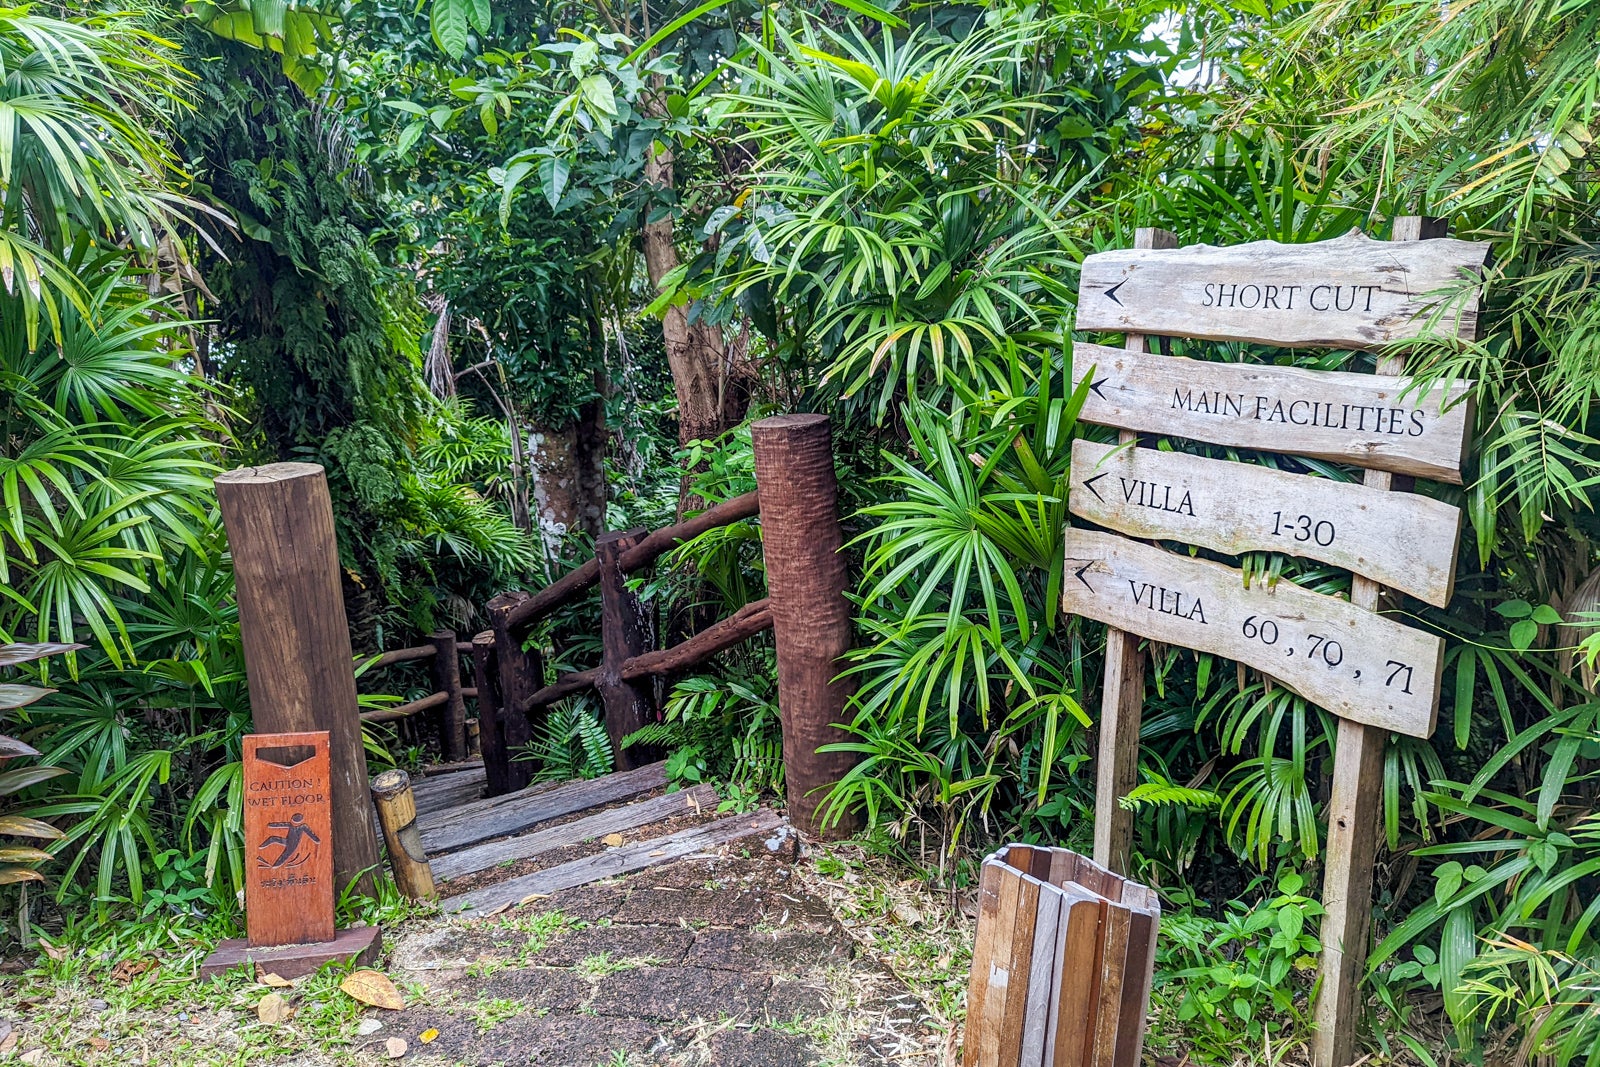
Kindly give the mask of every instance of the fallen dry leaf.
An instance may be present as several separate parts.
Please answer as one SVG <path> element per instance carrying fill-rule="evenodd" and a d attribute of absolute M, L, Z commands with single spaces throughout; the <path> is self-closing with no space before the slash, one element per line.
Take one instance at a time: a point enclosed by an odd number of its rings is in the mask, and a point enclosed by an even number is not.
<path fill-rule="evenodd" d="M 19 1034 L 16 1030 L 11 1030 L 2 1037 L 0 1037 L 0 1054 L 5 1054 L 12 1050 L 19 1040 Z"/>
<path fill-rule="evenodd" d="M 259 983 L 272 988 L 284 988 L 293 985 L 290 981 L 272 972 L 263 972 L 258 965 L 257 971 Z"/>
<path fill-rule="evenodd" d="M 47 1054 L 46 1050 L 42 1048 L 37 1048 L 22 1054 L 19 1058 L 19 1062 L 30 1067 L 36 1067 L 45 1063 Z"/>
<path fill-rule="evenodd" d="M 617 847 L 623 844 L 624 838 L 621 833 L 613 833 L 603 836 L 602 843 L 609 847 Z"/>
<path fill-rule="evenodd" d="M 60 961 L 66 959 L 70 954 L 70 949 L 63 947 L 54 945 L 48 942 L 41 940 L 39 943 L 41 949 L 47 957 L 54 961 Z"/>
<path fill-rule="evenodd" d="M 159 961 L 151 956 L 137 959 L 124 959 L 115 964 L 111 971 L 111 977 L 115 980 L 122 983 L 130 983 L 133 979 L 158 967 Z"/>
<path fill-rule="evenodd" d="M 107 1050 L 110 1046 L 109 1040 L 96 1036 L 90 1036 L 87 1040 L 88 1044 L 97 1051 L 102 1052 Z"/>
<path fill-rule="evenodd" d="M 402 1010 L 405 1006 L 404 999 L 392 981 L 381 972 L 370 969 L 363 969 L 352 972 L 340 984 L 340 989 L 352 998 L 369 1005 L 390 1010 Z"/>
<path fill-rule="evenodd" d="M 404 1056 L 408 1049 L 408 1043 L 402 1038 L 392 1037 L 385 1040 L 385 1049 L 387 1056 L 391 1059 L 398 1059 Z"/>
<path fill-rule="evenodd" d="M 276 992 L 265 995 L 257 1004 L 257 1018 L 263 1023 L 275 1025 L 287 1022 L 292 1014 L 292 1010 L 284 997 Z"/>
<path fill-rule="evenodd" d="M 420 1041 L 425 1044 L 432 1043 L 439 1035 L 439 1031 L 435 1028 L 430 1027 L 422 1032 L 419 1036 Z"/>

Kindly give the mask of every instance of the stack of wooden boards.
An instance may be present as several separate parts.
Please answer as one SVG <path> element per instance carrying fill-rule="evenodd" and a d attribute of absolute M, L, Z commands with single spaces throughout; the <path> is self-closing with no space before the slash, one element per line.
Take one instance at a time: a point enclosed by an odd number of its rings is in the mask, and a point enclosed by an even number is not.
<path fill-rule="evenodd" d="M 964 1056 L 964 1067 L 1135 1067 L 1139 1065 L 1161 908 L 1156 893 L 1065 849 L 1014 844 L 987 857 L 982 866 L 977 934 L 970 981 Z"/>

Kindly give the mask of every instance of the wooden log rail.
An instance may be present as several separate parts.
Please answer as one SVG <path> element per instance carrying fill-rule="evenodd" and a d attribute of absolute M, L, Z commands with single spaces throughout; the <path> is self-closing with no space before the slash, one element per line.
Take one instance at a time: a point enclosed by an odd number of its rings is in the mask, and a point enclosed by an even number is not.
<path fill-rule="evenodd" d="M 648 651 L 624 660 L 620 676 L 630 681 L 675 672 L 698 664 L 772 627 L 769 599 L 764 598 L 746 605 L 737 612 L 678 644 L 666 649 Z M 582 671 L 565 673 L 552 684 L 533 694 L 516 709 L 525 715 L 567 696 L 596 685 L 601 675 L 600 667 Z"/>
<path fill-rule="evenodd" d="M 674 548 L 712 529 L 759 515 L 758 492 L 752 491 L 714 506 L 686 521 L 650 533 L 635 545 L 621 553 L 619 561 L 623 572 L 631 573 L 643 568 Z M 592 558 L 550 585 L 521 602 L 509 613 L 507 621 L 514 634 L 521 636 L 532 623 L 580 596 L 599 581 L 600 567 L 598 558 Z"/>
<path fill-rule="evenodd" d="M 359 713 L 362 723 L 381 724 L 402 721 L 419 714 L 437 710 L 442 756 L 447 761 L 459 761 L 467 755 L 466 698 L 476 696 L 476 688 L 461 686 L 459 656 L 471 653 L 471 646 L 458 641 L 454 631 L 442 630 L 429 635 L 429 644 L 392 650 L 367 658 L 356 657 L 355 668 L 359 673 L 403 663 L 431 661 L 435 692 L 395 707 L 375 709 Z"/>

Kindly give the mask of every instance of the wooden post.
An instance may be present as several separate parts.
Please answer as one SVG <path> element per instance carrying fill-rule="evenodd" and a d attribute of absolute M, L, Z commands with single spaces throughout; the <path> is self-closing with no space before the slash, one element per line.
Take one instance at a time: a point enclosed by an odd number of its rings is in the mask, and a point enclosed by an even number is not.
<path fill-rule="evenodd" d="M 412 900 L 434 899 L 437 894 L 431 866 L 425 853 L 416 823 L 417 812 L 409 778 L 405 771 L 396 768 L 382 772 L 371 781 L 371 793 L 377 812 L 396 885 L 401 894 Z"/>
<path fill-rule="evenodd" d="M 624 749 L 622 738 L 657 719 L 654 678 L 646 677 L 630 681 L 623 678 L 622 669 L 628 659 L 654 649 L 654 619 L 627 583 L 627 575 L 620 563 L 622 553 L 641 542 L 649 531 L 642 528 L 604 533 L 596 540 L 596 557 L 599 563 L 603 659 L 595 686 L 603 702 L 605 726 L 614 748 L 617 770 L 629 770 L 654 760 L 656 753 L 643 748 Z"/>
<path fill-rule="evenodd" d="M 1323 897 L 1321 982 L 1314 1015 L 1315 1029 L 1312 1061 L 1315 1067 L 1346 1067 L 1356 1059 L 1357 1028 L 1361 1016 L 1359 992 L 1367 951 L 1373 876 L 1378 837 L 1383 763 L 1388 731 L 1340 718 L 1334 755 L 1334 777 L 1329 809 Z M 1444 218 L 1410 216 L 1395 219 L 1391 240 L 1408 242 L 1447 236 L 1448 224 Z M 1375 581 L 1356 575 L 1352 581 L 1351 604 L 1376 612 L 1381 590 Z M 1362 484 L 1381 490 L 1396 489 L 1396 477 L 1388 472 L 1367 470 Z M 1404 372 L 1404 360 L 1388 355 L 1377 362 L 1378 374 L 1398 375 Z"/>
<path fill-rule="evenodd" d="M 544 686 L 543 656 L 537 651 L 524 651 L 522 643 L 512 632 L 510 616 L 529 595 L 521 590 L 498 594 L 488 602 L 487 607 L 493 633 L 499 680 L 500 707 L 499 716 L 504 757 L 506 791 L 516 791 L 528 786 L 534 769 L 530 761 L 513 758 L 533 738 L 529 716 L 518 711 L 528 697 Z"/>
<path fill-rule="evenodd" d="M 1145 659 L 1137 636 L 1116 628 L 1108 628 L 1102 701 L 1102 712 L 1096 766 L 1096 807 L 1093 855 L 1095 862 L 1120 874 L 1127 873 L 1133 832 L 1132 812 L 1123 809 L 1118 801 L 1137 785 Z M 1138 228 L 1133 246 L 1142 249 L 1175 248 L 1178 242 L 1175 234 L 1158 228 Z M 1124 349 L 1141 353 L 1149 352 L 1148 338 L 1140 334 L 1127 334 Z M 1119 432 L 1119 442 L 1125 446 L 1137 440 L 1137 434 L 1125 430 Z"/>
<path fill-rule="evenodd" d="M 856 757 L 844 752 L 818 752 L 819 746 L 850 739 L 844 728 L 853 681 L 839 676 L 852 640 L 852 614 L 845 596 L 847 577 L 831 443 L 831 427 L 825 415 L 793 414 L 764 419 L 751 426 L 766 567 L 775 639 L 789 815 L 801 832 L 837 838 L 853 832 L 860 822 L 851 813 L 820 809 L 830 788 L 856 764 Z"/>
<path fill-rule="evenodd" d="M 460 665 L 456 635 L 453 630 L 440 630 L 431 634 L 429 640 L 435 649 L 433 668 L 436 690 L 445 694 L 446 702 L 441 708 L 439 718 L 440 743 L 444 762 L 455 762 L 466 759 L 465 702 L 460 681 Z"/>
<path fill-rule="evenodd" d="M 304 463 L 281 463 L 230 471 L 215 479 L 215 490 L 230 544 L 253 721 L 259 733 L 328 731 L 335 895 L 354 882 L 359 893 L 373 895 L 372 871 L 380 859 L 367 800 L 367 774 L 348 625 L 344 607 L 331 503 L 322 466 Z"/>
<path fill-rule="evenodd" d="M 507 792 L 506 775 L 506 756 L 501 719 L 498 671 L 495 654 L 495 638 L 492 632 L 483 632 L 474 636 L 472 643 L 476 697 L 478 710 L 479 744 L 485 770 L 486 796 L 498 796 Z"/>

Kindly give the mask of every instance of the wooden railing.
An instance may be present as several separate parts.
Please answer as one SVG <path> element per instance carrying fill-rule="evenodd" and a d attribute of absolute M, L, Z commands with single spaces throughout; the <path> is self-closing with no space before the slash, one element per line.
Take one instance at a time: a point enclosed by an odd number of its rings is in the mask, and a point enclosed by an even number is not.
<path fill-rule="evenodd" d="M 552 683 L 519 697 L 506 716 L 494 688 L 507 684 L 489 664 L 475 686 L 462 686 L 460 657 L 486 645 L 497 662 L 502 650 L 493 645 L 497 629 L 486 630 L 469 641 L 459 641 L 453 630 L 437 630 L 428 643 L 357 659 L 355 666 L 362 675 L 401 663 L 431 661 L 436 691 L 404 704 L 361 712 L 364 723 L 395 723 L 429 711 L 437 715 L 440 750 L 448 764 L 470 757 L 475 741 L 482 746 L 491 794 L 524 787 L 531 767 L 509 757 L 527 739 L 517 727 L 564 697 L 592 688 L 638 706 L 627 724 L 606 716 L 621 770 L 637 765 L 637 754 L 622 747 L 621 738 L 656 718 L 653 685 L 636 685 L 641 681 L 692 667 L 773 626 L 770 602 L 763 597 L 672 648 L 653 648 L 651 625 L 634 625 L 646 647 L 626 656 L 605 656 L 596 668 L 565 673 Z M 615 566 L 623 576 L 647 568 L 669 551 L 707 531 L 760 515 L 760 493 L 745 493 L 678 524 L 654 531 L 633 530 L 601 536 L 597 554 L 536 593 L 504 593 L 490 601 L 490 616 L 501 622 L 515 647 L 506 659 L 514 670 L 539 670 L 532 677 L 542 681 L 542 664 L 521 643 L 538 622 L 600 584 L 600 625 L 623 625 L 646 616 L 623 582 L 602 582 L 602 556 L 611 545 L 619 545 Z M 478 721 L 468 723 L 466 697 L 477 703 Z M 521 676 L 509 688 L 528 689 Z M 491 696 L 478 697 L 486 680 Z M 605 650 L 615 642 L 602 640 Z M 627 694 L 613 693 L 620 685 Z"/>
<path fill-rule="evenodd" d="M 611 531 L 597 539 L 595 556 L 541 590 L 503 592 L 486 604 L 490 628 L 462 642 L 450 630 L 433 633 L 425 645 L 385 652 L 366 661 L 369 670 L 409 662 L 431 661 L 436 691 L 400 706 L 361 713 L 365 723 L 393 723 L 427 713 L 436 714 L 444 758 L 453 763 L 470 753 L 474 726 L 491 797 L 527 786 L 533 766 L 512 756 L 533 738 L 533 725 L 553 702 L 591 688 L 600 696 L 619 771 L 660 757 L 622 744 L 629 735 L 660 718 L 655 679 L 693 667 L 767 629 L 774 629 L 790 818 L 805 832 L 842 833 L 852 828 L 850 820 L 823 820 L 817 811 L 827 789 L 854 765 L 850 754 L 818 750 L 846 736 L 839 731 L 850 692 L 840 659 L 850 646 L 851 620 L 828 420 L 814 414 L 770 418 L 752 425 L 757 490 L 717 505 L 690 519 L 656 531 Z M 658 647 L 654 613 L 628 585 L 628 576 L 646 570 L 668 551 L 707 531 L 760 515 L 769 594 L 671 647 Z M 525 645 L 535 624 L 599 586 L 602 658 L 595 668 L 562 674 L 547 684 L 542 650 Z M 462 687 L 459 658 L 470 654 L 474 685 Z M 466 698 L 477 704 L 477 720 L 466 719 Z"/>
<path fill-rule="evenodd" d="M 772 626 L 767 599 L 755 603 L 671 648 L 657 648 L 653 614 L 627 586 L 628 576 L 651 567 L 661 556 L 707 531 L 760 515 L 759 493 L 751 492 L 712 507 L 688 520 L 654 531 L 638 529 L 605 533 L 596 542 L 596 555 L 537 593 L 509 592 L 496 597 L 487 604 L 492 626 L 472 640 L 480 738 L 491 795 L 525 786 L 532 767 L 510 758 L 514 749 L 526 742 L 532 723 L 555 701 L 594 688 L 604 704 L 606 725 L 621 771 L 649 762 L 656 754 L 623 745 L 625 737 L 660 717 L 653 677 L 692 667 Z M 599 585 L 603 660 L 597 668 L 561 674 L 550 684 L 534 688 L 530 681 L 544 681 L 542 656 L 524 647 L 528 633 L 542 620 Z"/>
<path fill-rule="evenodd" d="M 373 656 L 355 658 L 355 670 L 363 677 L 369 672 L 402 663 L 430 661 L 436 690 L 430 694 L 394 707 L 370 710 L 360 713 L 361 722 L 378 724 L 398 722 L 426 712 L 436 712 L 441 753 L 445 762 L 458 762 L 471 755 L 470 725 L 467 720 L 465 698 L 477 696 L 474 688 L 461 686 L 459 655 L 471 649 L 459 643 L 455 631 L 441 630 L 429 635 L 429 644 L 393 650 Z"/>

